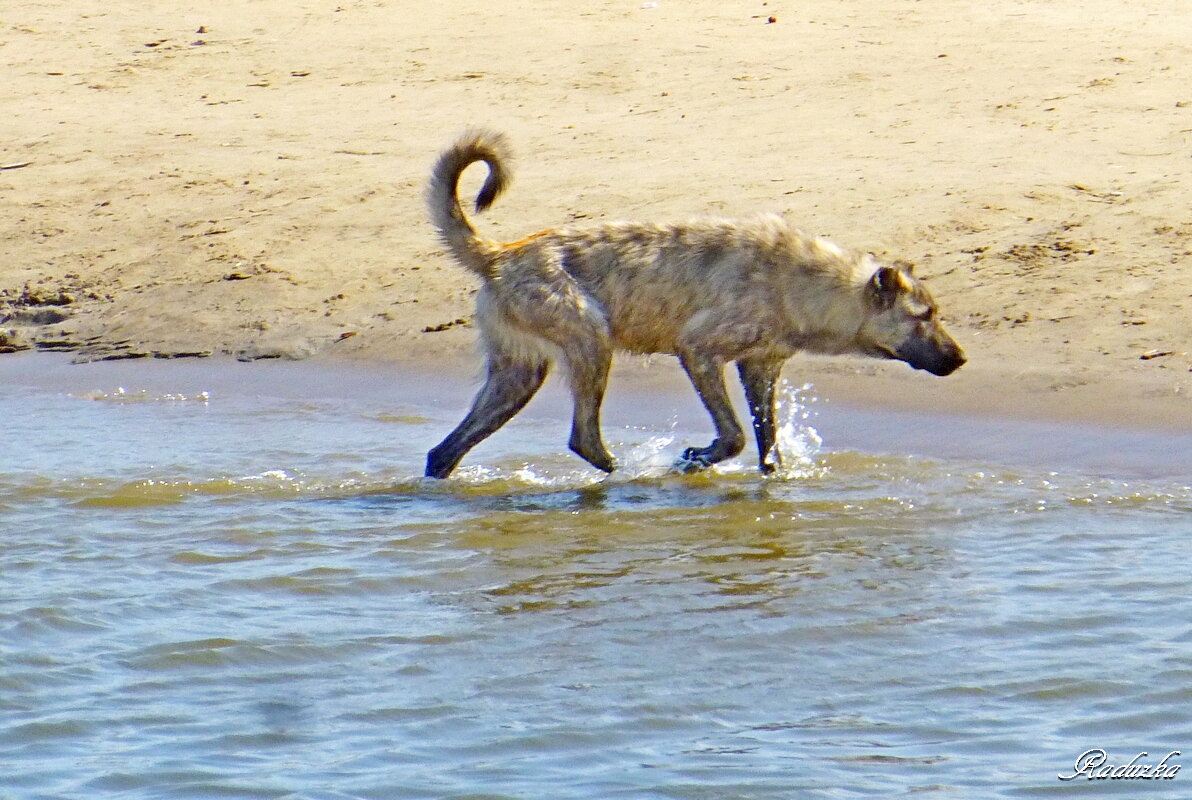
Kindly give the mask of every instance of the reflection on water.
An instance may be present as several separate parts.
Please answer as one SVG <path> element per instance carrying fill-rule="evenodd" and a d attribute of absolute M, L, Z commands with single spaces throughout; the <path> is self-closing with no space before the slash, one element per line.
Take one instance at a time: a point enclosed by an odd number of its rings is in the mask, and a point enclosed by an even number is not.
<path fill-rule="evenodd" d="M 607 438 L 628 468 L 606 479 L 559 448 L 565 421 L 531 414 L 478 451 L 456 480 L 418 478 L 425 448 L 450 426 L 459 409 L 430 406 L 416 391 L 287 394 L 173 366 L 165 379 L 80 371 L 83 387 L 0 384 L 6 451 L 0 470 L 0 765 L 0 797 L 667 798 L 1019 797 L 1094 790 L 1058 780 L 1089 747 L 1103 747 L 1117 763 L 1192 746 L 1192 608 L 1185 565 L 1192 554 L 1192 489 L 1153 457 L 1150 475 L 1100 474 L 1067 463 L 1010 467 L 981 458 L 981 433 L 954 421 L 949 433 L 978 442 L 966 458 L 894 454 L 836 445 L 829 419 L 805 419 L 812 390 L 788 394 L 783 437 L 789 472 L 763 479 L 742 460 L 708 475 L 678 475 L 668 468 L 678 451 L 702 437 L 697 420 L 650 425 L 609 415 Z M 1185 797 L 1183 773 L 1170 782 L 1098 781 L 1095 790 L 1125 796 Z M 665 398 L 651 416 L 668 420 Z"/>

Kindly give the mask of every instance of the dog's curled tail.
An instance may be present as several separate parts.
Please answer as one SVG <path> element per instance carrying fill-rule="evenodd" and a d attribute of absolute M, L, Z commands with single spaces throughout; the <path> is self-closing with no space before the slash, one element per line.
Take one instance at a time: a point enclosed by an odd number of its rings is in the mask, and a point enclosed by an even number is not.
<path fill-rule="evenodd" d="M 506 137 L 500 133 L 479 129 L 467 130 L 450 148 L 442 153 L 433 169 L 427 192 L 427 199 L 432 223 L 451 252 L 464 266 L 485 278 L 492 277 L 492 256 L 498 249 L 498 245 L 479 236 L 461 207 L 458 197 L 458 182 L 463 171 L 474 162 L 483 161 L 488 167 L 489 173 L 475 200 L 475 211 L 484 212 L 506 188 L 510 179 L 509 167 L 510 155 Z"/>

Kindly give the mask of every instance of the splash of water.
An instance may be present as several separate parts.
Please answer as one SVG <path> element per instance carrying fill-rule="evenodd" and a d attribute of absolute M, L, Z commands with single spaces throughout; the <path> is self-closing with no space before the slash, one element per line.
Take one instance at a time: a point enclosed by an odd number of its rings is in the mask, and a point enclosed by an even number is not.
<path fill-rule="evenodd" d="M 659 477 L 673 471 L 674 457 L 666 451 L 672 446 L 676 438 L 677 418 L 673 416 L 670 421 L 670 430 L 665 433 L 649 435 L 645 440 L 632 445 L 627 450 L 618 454 L 618 469 L 609 475 L 606 481 L 622 482 L 645 478 Z"/>
<path fill-rule="evenodd" d="M 677 419 L 671 419 L 671 430 L 666 433 L 651 433 L 645 429 L 627 429 L 627 433 L 642 431 L 648 434 L 644 440 L 616 443 L 613 447 L 618 463 L 617 469 L 607 476 L 576 460 L 571 453 L 559 453 L 544 456 L 516 467 L 497 465 L 465 465 L 455 471 L 452 482 L 474 488 L 511 490 L 524 489 L 550 489 L 579 488 L 605 482 L 622 483 L 644 478 L 660 477 L 673 471 L 673 456 L 665 452 L 676 439 Z M 436 488 L 439 484 L 427 484 L 431 488 Z"/>
<path fill-rule="evenodd" d="M 525 488 L 574 488 L 601 483 L 616 484 L 676 474 L 676 461 L 672 449 L 677 437 L 678 420 L 672 416 L 667 432 L 653 432 L 645 428 L 625 428 L 626 440 L 612 446 L 619 466 L 612 474 L 604 475 L 584 465 L 576 465 L 571 455 L 566 453 L 540 458 L 516 467 L 496 465 L 465 465 L 453 474 L 453 484 L 489 490 L 513 490 Z M 819 457 L 823 439 L 809 421 L 815 416 L 811 406 L 820 399 L 813 395 L 813 385 L 809 383 L 797 387 L 782 379 L 776 388 L 776 451 L 781 454 L 781 463 L 770 478 L 776 480 L 792 480 L 821 476 L 828 468 Z M 756 472 L 756 463 L 744 457 L 713 466 L 712 475 L 750 475 Z M 640 432 L 646 438 L 636 439 Z"/>
<path fill-rule="evenodd" d="M 776 432 L 775 448 L 781 456 L 781 464 L 774 474 L 775 478 L 783 480 L 814 477 L 822 474 L 826 469 L 818 457 L 824 440 L 809 422 L 815 414 L 810 406 L 818 402 L 819 398 L 813 395 L 813 385 L 808 382 L 797 388 L 783 378 L 777 387 Z"/>

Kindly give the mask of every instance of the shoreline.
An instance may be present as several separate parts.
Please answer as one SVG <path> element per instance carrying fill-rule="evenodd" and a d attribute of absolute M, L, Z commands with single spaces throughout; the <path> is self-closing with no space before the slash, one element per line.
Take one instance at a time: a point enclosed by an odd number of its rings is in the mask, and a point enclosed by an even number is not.
<path fill-rule="evenodd" d="M 1035 369 L 1009 372 L 971 362 L 949 378 L 936 378 L 900 365 L 855 358 L 795 357 L 788 361 L 782 375 L 794 388 L 811 383 L 814 394 L 827 403 L 870 413 L 889 412 L 969 418 L 974 420 L 1036 422 L 1142 432 L 1192 432 L 1192 400 L 1183 392 L 1168 394 L 1165 382 L 1108 376 L 1064 385 L 1064 377 Z M 306 369 L 317 375 L 329 375 L 358 392 L 364 390 L 382 399 L 396 384 L 412 381 L 428 388 L 427 401 L 465 408 L 480 385 L 483 363 L 478 353 L 457 349 L 451 354 L 435 353 L 433 357 L 405 358 L 347 357 L 322 353 L 303 359 L 259 359 L 248 363 L 225 356 L 160 359 L 151 358 L 73 363 L 68 354 L 31 351 L 0 357 L 0 378 L 32 386 L 77 385 L 90 377 L 108 374 L 159 383 L 158 375 L 189 373 L 221 379 L 233 375 L 268 386 L 278 364 L 292 376 L 273 389 L 291 397 L 313 391 L 322 396 L 333 395 L 320 380 L 305 383 L 298 378 Z M 623 356 L 615 356 L 607 393 L 690 399 L 692 423 L 703 423 L 706 414 L 676 360 L 668 356 Z M 747 428 L 748 415 L 731 364 L 723 372 L 737 410 Z M 433 395 L 436 377 L 467 385 L 463 395 Z M 547 383 L 562 392 L 557 367 Z"/>
<path fill-rule="evenodd" d="M 875 404 L 858 386 L 872 390 L 911 385 L 907 377 L 838 375 L 808 382 L 787 375 L 790 389 L 797 391 L 796 424 L 813 428 L 827 453 L 852 451 L 874 457 L 943 459 L 980 469 L 1028 470 L 1027 474 L 1075 472 L 1112 480 L 1183 482 L 1192 466 L 1192 429 L 1163 414 L 1107 424 L 1074 411 L 1071 404 L 1019 414 L 965 406 L 963 394 L 949 393 L 942 402 L 924 403 L 922 393 L 903 392 L 898 403 Z M 81 400 L 102 399 L 139 404 L 147 401 L 220 403 L 248 397 L 268 407 L 273 401 L 315 403 L 334 425 L 336 415 L 343 414 L 343 424 L 351 426 L 354 414 L 391 414 L 421 423 L 386 445 L 424 453 L 459 421 L 478 386 L 473 374 L 454 362 L 437 365 L 337 359 L 243 363 L 228 359 L 126 360 L 75 365 L 59 355 L 30 353 L 0 360 L 0 385 L 19 391 L 66 393 Z M 677 364 L 625 363 L 615 366 L 606 399 L 603 430 L 615 453 L 620 431 L 646 430 L 663 437 L 678 435 L 672 448 L 699 441 L 712 430 L 706 413 Z M 518 418 L 494 436 L 498 448 L 516 440 L 520 426 L 548 425 L 544 446 L 563 457 L 570 401 L 563 381 L 551 379 Z M 734 385 L 730 392 L 739 417 L 748 426 L 742 392 Z M 750 462 L 753 444 L 750 440 L 741 463 Z M 486 447 L 475 456 L 483 464 Z"/>

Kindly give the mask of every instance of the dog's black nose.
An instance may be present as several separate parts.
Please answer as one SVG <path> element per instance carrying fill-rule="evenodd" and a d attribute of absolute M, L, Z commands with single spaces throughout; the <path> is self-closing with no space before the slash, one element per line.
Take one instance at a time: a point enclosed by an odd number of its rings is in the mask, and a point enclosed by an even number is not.
<path fill-rule="evenodd" d="M 941 358 L 934 364 L 927 367 L 928 371 L 937 376 L 948 376 L 965 364 L 967 360 L 963 352 L 959 348 Z"/>

